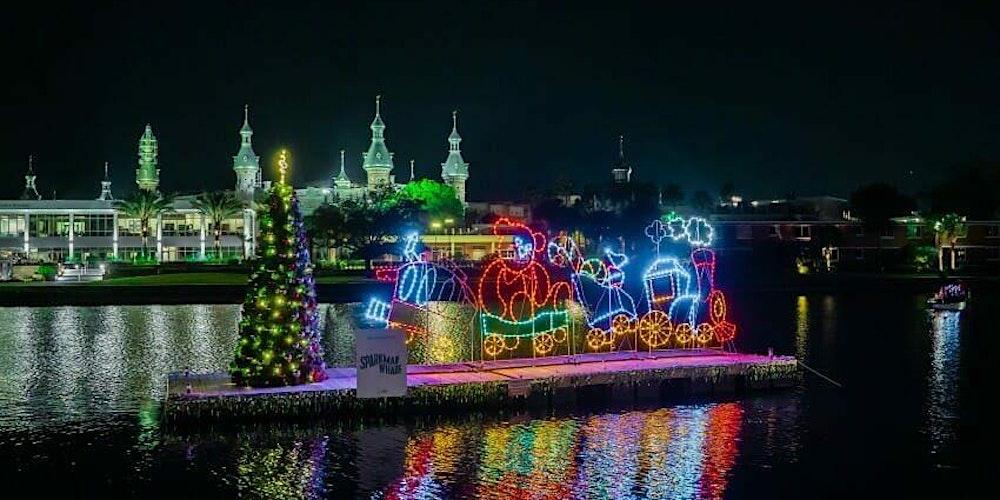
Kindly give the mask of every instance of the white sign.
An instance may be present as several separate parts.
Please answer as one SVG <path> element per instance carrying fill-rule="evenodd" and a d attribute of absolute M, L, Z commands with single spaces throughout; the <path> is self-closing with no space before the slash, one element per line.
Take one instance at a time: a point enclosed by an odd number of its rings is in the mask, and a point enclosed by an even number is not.
<path fill-rule="evenodd" d="M 404 333 L 397 329 L 361 329 L 355 331 L 356 347 L 356 376 L 357 384 L 356 397 L 363 398 L 401 397 L 406 395 L 407 386 L 406 378 L 407 353 Z"/>

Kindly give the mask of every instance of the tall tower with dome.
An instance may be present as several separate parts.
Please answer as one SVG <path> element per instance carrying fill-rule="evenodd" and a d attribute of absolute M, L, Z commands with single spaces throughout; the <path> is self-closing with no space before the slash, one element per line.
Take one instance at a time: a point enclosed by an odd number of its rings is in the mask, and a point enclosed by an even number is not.
<path fill-rule="evenodd" d="M 370 127 L 372 134 L 371 142 L 367 152 L 363 154 L 363 168 L 367 175 L 367 186 L 370 191 L 381 185 L 390 185 L 393 181 L 391 174 L 393 167 L 393 154 L 388 149 L 385 142 L 384 131 L 386 127 L 380 115 L 380 94 L 376 99 L 376 110 L 375 117 Z"/>
<path fill-rule="evenodd" d="M 152 131 L 151 125 L 147 124 L 141 137 L 139 142 L 138 155 L 138 167 L 136 170 L 136 182 L 140 190 L 153 192 L 157 192 L 158 188 L 160 170 L 158 167 L 158 142 Z"/>
<path fill-rule="evenodd" d="M 241 144 L 239 151 L 233 158 L 233 169 L 236 174 L 236 180 L 235 191 L 238 198 L 246 204 L 253 200 L 254 193 L 259 184 L 260 172 L 259 157 L 253 149 L 251 140 L 253 131 L 249 124 L 248 113 L 248 105 L 245 105 L 244 123 L 240 130 Z"/>
<path fill-rule="evenodd" d="M 467 204 L 465 187 L 469 174 L 469 164 L 465 162 L 462 156 L 460 146 L 462 139 L 457 130 L 457 111 L 453 111 L 453 128 L 448 138 L 449 146 L 449 151 L 446 160 L 442 165 L 442 179 L 444 183 L 454 188 L 457 197 L 463 204 Z"/>

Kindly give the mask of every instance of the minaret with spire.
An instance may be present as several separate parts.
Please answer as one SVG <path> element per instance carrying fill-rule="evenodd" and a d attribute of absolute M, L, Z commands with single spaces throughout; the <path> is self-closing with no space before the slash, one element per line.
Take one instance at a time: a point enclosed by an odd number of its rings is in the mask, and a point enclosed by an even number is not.
<path fill-rule="evenodd" d="M 158 142 L 152 131 L 151 125 L 147 124 L 139 142 L 138 155 L 138 167 L 136 170 L 136 182 L 140 190 L 156 192 L 158 188 L 160 170 L 158 167 Z"/>
<path fill-rule="evenodd" d="M 619 135 L 619 153 L 617 158 L 613 164 L 611 172 L 615 184 L 626 184 L 630 182 L 632 173 L 632 169 L 626 159 L 624 151 L 624 135 Z"/>
<path fill-rule="evenodd" d="M 381 184 L 389 184 L 391 180 L 390 174 L 393 168 L 393 153 L 389 152 L 385 143 L 384 135 L 385 125 L 380 115 L 380 94 L 376 99 L 376 110 L 375 117 L 370 127 L 372 132 L 371 143 L 367 152 L 363 154 L 363 168 L 367 175 L 367 185 L 368 189 L 374 189 Z"/>
<path fill-rule="evenodd" d="M 111 182 L 109 176 L 109 166 L 108 162 L 104 162 L 104 177 L 101 183 L 101 193 L 97 200 L 103 201 L 107 201 L 114 200 L 113 196 L 111 192 Z"/>
<path fill-rule="evenodd" d="M 465 162 L 462 156 L 460 146 L 462 139 L 457 130 L 457 111 L 453 111 L 453 128 L 448 138 L 449 146 L 449 151 L 446 161 L 442 164 L 442 178 L 444 183 L 454 188 L 458 199 L 464 204 L 466 204 L 466 196 L 465 185 L 469 175 L 469 164 Z"/>
<path fill-rule="evenodd" d="M 20 198 L 22 200 L 40 200 L 41 197 L 37 190 L 36 183 L 36 176 L 33 169 L 34 160 L 32 155 L 29 155 L 28 162 L 28 169 L 25 178 L 25 185 L 24 190 Z"/>
<path fill-rule="evenodd" d="M 254 132 L 249 124 L 249 107 L 245 104 L 244 111 L 244 122 L 240 130 L 241 144 L 239 151 L 233 158 L 233 169 L 236 174 L 236 180 L 235 191 L 238 198 L 245 203 L 252 201 L 255 189 L 259 186 L 260 174 L 259 156 L 254 152 L 251 139 Z"/>
<path fill-rule="evenodd" d="M 340 194 L 351 188 L 353 184 L 349 177 L 346 175 L 345 158 L 345 150 L 340 150 L 340 169 L 338 174 L 334 179 L 335 193 Z"/>

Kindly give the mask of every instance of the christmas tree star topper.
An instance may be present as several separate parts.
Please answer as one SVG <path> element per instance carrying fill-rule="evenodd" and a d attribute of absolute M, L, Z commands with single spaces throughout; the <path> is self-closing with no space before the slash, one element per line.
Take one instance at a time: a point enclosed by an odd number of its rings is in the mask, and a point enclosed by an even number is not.
<path fill-rule="evenodd" d="M 285 176 L 288 169 L 287 154 L 286 150 L 282 149 L 280 153 L 279 160 L 279 184 L 285 184 Z"/>

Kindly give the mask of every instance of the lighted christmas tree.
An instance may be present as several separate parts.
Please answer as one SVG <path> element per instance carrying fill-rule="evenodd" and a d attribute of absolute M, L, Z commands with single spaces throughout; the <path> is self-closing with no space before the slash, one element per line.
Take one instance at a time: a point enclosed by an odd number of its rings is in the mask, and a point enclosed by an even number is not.
<path fill-rule="evenodd" d="M 286 154 L 282 151 L 279 162 L 280 179 L 270 191 L 266 207 L 259 211 L 260 238 L 239 325 L 240 333 L 235 358 L 230 367 L 231 379 L 238 385 L 262 387 L 316 382 L 326 378 L 319 331 L 314 279 L 306 235 L 293 188 L 285 183 L 285 174 L 288 168 Z"/>

